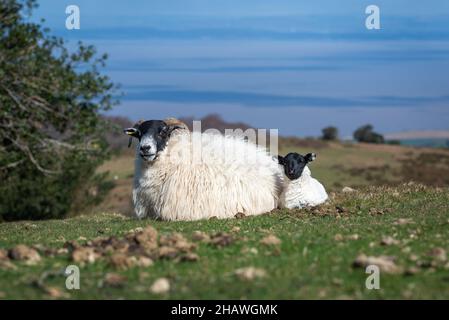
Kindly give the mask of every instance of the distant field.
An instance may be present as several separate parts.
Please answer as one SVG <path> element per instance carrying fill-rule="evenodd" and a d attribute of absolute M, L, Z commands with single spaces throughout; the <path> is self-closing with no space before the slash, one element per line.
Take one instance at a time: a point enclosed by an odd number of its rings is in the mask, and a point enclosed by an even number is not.
<path fill-rule="evenodd" d="M 400 141 L 401 145 L 407 146 L 422 147 L 443 148 L 449 148 L 449 139 L 441 138 L 424 138 L 420 139 L 401 139 Z"/>

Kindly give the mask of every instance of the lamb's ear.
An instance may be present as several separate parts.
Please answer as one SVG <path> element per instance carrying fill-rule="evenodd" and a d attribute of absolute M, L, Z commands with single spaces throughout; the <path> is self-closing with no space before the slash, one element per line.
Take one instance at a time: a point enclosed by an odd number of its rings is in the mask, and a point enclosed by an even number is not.
<path fill-rule="evenodd" d="M 315 160 L 316 158 L 316 154 L 314 153 L 310 153 L 306 154 L 304 158 L 305 158 L 306 162 L 311 162 Z"/>
<path fill-rule="evenodd" d="M 284 157 L 283 157 L 279 155 L 278 156 L 278 161 L 280 165 L 284 165 L 285 164 L 285 160 Z"/>
<path fill-rule="evenodd" d="M 124 129 L 124 133 L 130 136 L 128 144 L 128 149 L 132 144 L 132 138 L 139 138 L 140 134 L 140 132 L 138 128 L 132 127 L 133 128 L 128 128 Z"/>

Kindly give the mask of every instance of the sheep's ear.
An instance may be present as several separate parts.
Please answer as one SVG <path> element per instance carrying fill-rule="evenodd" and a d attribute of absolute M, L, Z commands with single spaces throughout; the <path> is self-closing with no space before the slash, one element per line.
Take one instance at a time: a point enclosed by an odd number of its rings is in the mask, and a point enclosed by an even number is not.
<path fill-rule="evenodd" d="M 308 153 L 305 157 L 306 162 L 311 162 L 315 160 L 316 158 L 316 154 L 314 153 Z"/>
<path fill-rule="evenodd" d="M 179 125 L 176 124 L 172 125 L 167 125 L 167 124 L 162 128 L 161 133 L 161 134 L 165 136 L 165 137 L 169 137 L 174 130 L 178 129 L 182 129 L 183 127 Z"/>
<path fill-rule="evenodd" d="M 282 156 L 278 155 L 278 160 L 279 164 L 284 165 L 285 164 L 285 160 L 283 156 L 282 158 Z"/>
<path fill-rule="evenodd" d="M 132 138 L 138 138 L 140 134 L 140 132 L 137 128 L 133 127 L 132 128 L 128 128 L 124 129 L 124 133 L 130 136 L 128 144 L 128 148 L 131 147 L 132 143 Z"/>

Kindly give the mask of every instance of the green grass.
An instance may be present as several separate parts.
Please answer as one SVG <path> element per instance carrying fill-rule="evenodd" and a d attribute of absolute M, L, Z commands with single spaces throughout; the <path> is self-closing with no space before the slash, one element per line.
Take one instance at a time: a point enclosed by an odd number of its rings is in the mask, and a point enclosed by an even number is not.
<path fill-rule="evenodd" d="M 0 248 L 9 248 L 20 243 L 61 248 L 66 240 L 75 240 L 82 236 L 88 239 L 108 235 L 124 236 L 129 230 L 139 226 L 152 225 L 162 234 L 180 231 L 189 240 L 196 229 L 210 234 L 219 231 L 233 232 L 237 239 L 228 246 L 221 248 L 205 243 L 198 243 L 197 255 L 201 258 L 195 262 L 176 262 L 172 260 L 156 260 L 153 266 L 146 268 L 132 268 L 125 271 L 112 270 L 106 262 L 100 261 L 81 268 L 81 290 L 66 292 L 64 275 L 58 273 L 71 263 L 67 255 L 44 259 L 34 267 L 18 263 L 16 270 L 0 270 L 0 293 L 5 299 L 47 298 L 46 292 L 34 284 L 46 271 L 53 275 L 44 279 L 45 285 L 58 288 L 69 294 L 68 298 L 111 298 L 142 299 L 151 298 L 174 299 L 259 299 L 350 298 L 354 299 L 449 298 L 449 266 L 446 261 L 436 262 L 430 266 L 418 268 L 418 273 L 411 275 L 381 273 L 380 290 L 369 290 L 365 288 L 366 275 L 364 268 L 352 268 L 352 262 L 361 253 L 374 256 L 389 255 L 396 257 L 396 264 L 405 270 L 418 264 L 410 257 L 415 254 L 419 262 L 431 262 L 433 258 L 427 254 L 433 248 L 449 249 L 449 190 L 412 185 L 404 185 L 397 188 L 372 188 L 349 194 L 337 193 L 329 204 L 316 210 L 279 210 L 265 215 L 240 219 L 198 221 L 194 222 L 166 222 L 147 220 L 140 221 L 118 215 L 102 214 L 83 216 L 62 220 L 6 223 L 0 224 Z M 239 280 L 233 273 L 237 268 L 252 266 L 264 269 L 267 273 L 266 277 L 248 281 Z M 124 275 L 128 278 L 122 288 L 98 287 L 106 272 L 112 271 Z M 159 296 L 152 294 L 149 289 L 154 280 L 161 277 L 169 278 L 171 285 L 170 292 Z M 279 246 L 265 246 L 259 241 L 268 234 L 274 234 L 283 241 Z M 380 242 L 383 236 L 391 236 L 400 241 L 398 245 L 382 246 Z M 410 218 L 415 223 L 399 225 L 394 222 L 401 218 Z M 258 253 L 244 253 L 246 248 L 256 248 Z M 336 205 L 345 208 L 343 213 L 337 214 Z M 335 241 L 336 234 L 341 234 L 345 240 Z M 356 233 L 359 239 L 350 240 Z M 231 231 L 235 227 L 240 227 L 239 231 Z M 381 210 L 385 214 L 375 214 Z"/>

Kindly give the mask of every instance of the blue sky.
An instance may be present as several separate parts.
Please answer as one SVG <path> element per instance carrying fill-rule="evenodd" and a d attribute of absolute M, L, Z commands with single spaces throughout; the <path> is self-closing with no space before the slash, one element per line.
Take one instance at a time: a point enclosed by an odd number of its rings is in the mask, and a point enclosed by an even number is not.
<path fill-rule="evenodd" d="M 344 136 L 348 135 L 359 125 L 370 123 L 383 133 L 410 130 L 449 130 L 449 1 L 391 0 L 364 1 L 360 0 L 319 0 L 315 1 L 267 0 L 170 0 L 132 1 L 42 0 L 34 18 L 44 18 L 52 31 L 68 40 L 69 45 L 79 40 L 95 45 L 99 51 L 109 53 L 110 58 L 105 72 L 116 82 L 121 84 L 124 95 L 121 105 L 115 108 L 111 113 L 127 116 L 134 120 L 142 118 L 163 118 L 167 116 L 201 116 L 211 113 L 219 113 L 228 121 L 244 121 L 259 127 L 278 128 L 285 135 L 318 135 L 325 125 L 337 125 Z M 65 30 L 65 7 L 71 4 L 79 5 L 81 13 L 81 30 Z M 365 25 L 365 7 L 371 4 L 379 5 L 381 12 L 381 30 L 366 30 Z"/>

